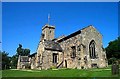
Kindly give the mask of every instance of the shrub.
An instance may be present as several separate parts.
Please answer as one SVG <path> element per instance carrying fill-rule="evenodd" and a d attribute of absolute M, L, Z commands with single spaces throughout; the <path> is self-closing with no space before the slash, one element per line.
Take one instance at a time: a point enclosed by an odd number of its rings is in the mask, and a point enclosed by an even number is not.
<path fill-rule="evenodd" d="M 51 66 L 50 69 L 56 69 L 56 66 Z"/>

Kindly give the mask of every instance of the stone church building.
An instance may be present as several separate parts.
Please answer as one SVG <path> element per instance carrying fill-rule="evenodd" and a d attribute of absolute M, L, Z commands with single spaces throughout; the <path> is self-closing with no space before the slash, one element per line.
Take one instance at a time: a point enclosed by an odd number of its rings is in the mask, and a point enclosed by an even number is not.
<path fill-rule="evenodd" d="M 43 69 L 58 68 L 73 68 L 81 69 L 96 68 L 100 68 L 107 67 L 108 65 L 105 51 L 103 49 L 102 40 L 102 36 L 98 31 L 98 30 L 91 25 L 86 27 L 71 34 L 67 36 L 62 36 L 58 38 L 54 38 L 55 28 L 55 26 L 52 26 L 47 24 L 43 26 L 40 40 L 38 45 L 37 52 L 38 53 L 33 53 L 32 55 L 26 56 L 19 56 L 18 61 L 17 69 L 22 69 L 27 68 L 28 64 L 31 69 Z"/>

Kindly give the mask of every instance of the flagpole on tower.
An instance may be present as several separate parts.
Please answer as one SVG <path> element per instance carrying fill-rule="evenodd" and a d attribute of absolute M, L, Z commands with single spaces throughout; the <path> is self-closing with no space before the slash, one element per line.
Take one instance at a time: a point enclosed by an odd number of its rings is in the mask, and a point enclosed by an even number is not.
<path fill-rule="evenodd" d="M 48 14 L 48 26 L 50 23 L 50 14 Z"/>

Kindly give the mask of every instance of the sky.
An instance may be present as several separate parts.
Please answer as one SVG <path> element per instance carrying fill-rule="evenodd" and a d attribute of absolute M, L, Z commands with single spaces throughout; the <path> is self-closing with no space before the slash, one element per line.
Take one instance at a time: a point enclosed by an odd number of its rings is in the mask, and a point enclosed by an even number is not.
<path fill-rule="evenodd" d="M 2 5 L 2 51 L 5 51 L 11 56 L 16 54 L 16 50 L 19 44 L 22 44 L 23 48 L 28 48 L 31 50 L 31 54 L 35 52 L 36 52 L 38 44 L 39 43 L 42 30 L 41 28 L 46 24 L 48 23 L 48 14 L 50 14 L 50 24 L 55 26 L 55 38 L 56 38 L 62 35 L 68 35 L 89 25 L 93 25 L 103 36 L 103 47 L 107 47 L 109 42 L 117 38 L 118 36 L 118 3 L 112 2 L 67 2 L 60 2 L 56 3 L 52 2 L 16 2 L 18 3 L 12 2 L 8 2 L 10 3 L 3 2 Z"/>

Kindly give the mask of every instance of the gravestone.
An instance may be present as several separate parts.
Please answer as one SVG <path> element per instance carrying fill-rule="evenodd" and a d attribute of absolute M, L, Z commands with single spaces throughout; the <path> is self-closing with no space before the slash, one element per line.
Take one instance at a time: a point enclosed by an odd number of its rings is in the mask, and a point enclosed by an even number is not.
<path fill-rule="evenodd" d="M 112 68 L 111 66 L 112 70 L 111 68 L 112 72 L 112 76 L 113 75 L 119 74 L 119 64 L 116 63 L 112 64 Z"/>

